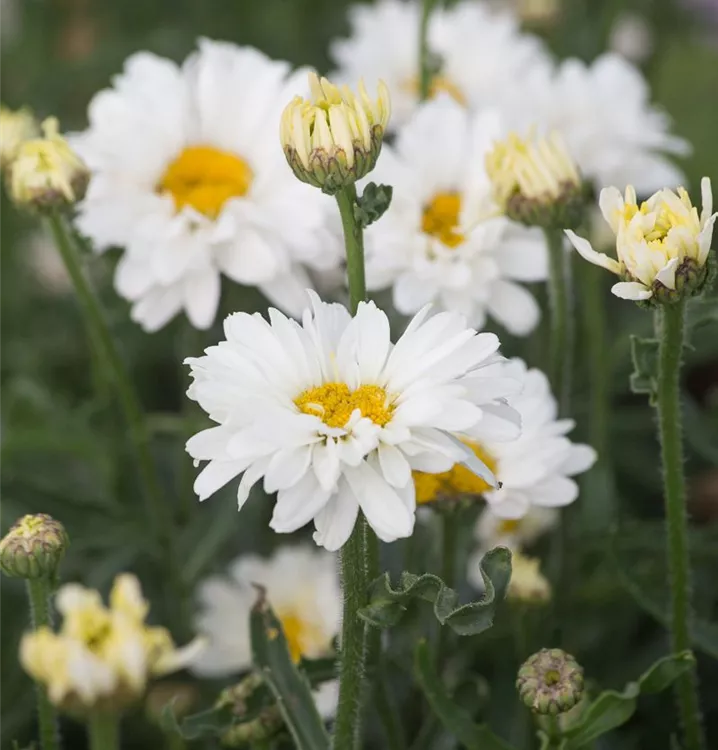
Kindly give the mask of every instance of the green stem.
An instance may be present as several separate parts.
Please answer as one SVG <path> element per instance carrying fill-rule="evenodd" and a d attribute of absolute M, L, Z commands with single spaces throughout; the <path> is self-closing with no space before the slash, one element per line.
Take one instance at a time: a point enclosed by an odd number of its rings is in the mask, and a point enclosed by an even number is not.
<path fill-rule="evenodd" d="M 692 615 L 690 569 L 688 545 L 688 528 L 685 501 L 685 480 L 683 470 L 682 430 L 680 404 L 680 371 L 684 338 L 684 302 L 664 306 L 655 311 L 660 332 L 657 402 L 663 471 L 671 601 L 671 648 L 675 654 L 691 647 L 690 632 Z M 682 675 L 675 684 L 681 721 L 685 737 L 686 750 L 699 750 L 705 746 L 699 702 L 696 675 L 694 671 Z"/>
<path fill-rule="evenodd" d="M 432 69 L 431 52 L 428 45 L 428 29 L 429 21 L 432 11 L 437 0 L 422 0 L 422 7 L 419 34 L 419 71 L 420 75 L 419 82 L 419 94 L 422 101 L 429 98 L 433 73 Z"/>
<path fill-rule="evenodd" d="M 117 715 L 108 713 L 96 712 L 91 715 L 88 722 L 88 728 L 89 750 L 119 750 L 120 745 L 119 740 L 119 719 Z"/>
<path fill-rule="evenodd" d="M 42 750 L 59 750 L 60 742 L 56 711 L 54 707 L 50 702 L 43 685 L 36 683 L 36 692 L 40 746 Z M 47 578 L 27 579 L 27 588 L 30 607 L 30 618 L 33 631 L 43 626 L 50 627 L 52 623 L 51 613 L 49 603 L 50 583 Z"/>
<path fill-rule="evenodd" d="M 550 361 L 549 374 L 554 393 L 559 405 L 559 414 L 562 418 L 568 415 L 570 398 L 573 354 L 573 327 L 571 297 L 571 256 L 565 251 L 563 231 L 546 228 L 545 233 L 548 248 L 550 269 L 549 282 L 549 300 L 551 313 L 550 324 L 550 340 L 549 345 Z"/>
<path fill-rule="evenodd" d="M 350 312 L 355 316 L 359 303 L 366 299 L 366 291 L 364 249 L 362 228 L 356 220 L 354 209 L 357 204 L 356 186 L 352 184 L 341 189 L 335 196 L 339 207 L 343 230 L 345 243 L 347 271 L 350 305 Z"/>

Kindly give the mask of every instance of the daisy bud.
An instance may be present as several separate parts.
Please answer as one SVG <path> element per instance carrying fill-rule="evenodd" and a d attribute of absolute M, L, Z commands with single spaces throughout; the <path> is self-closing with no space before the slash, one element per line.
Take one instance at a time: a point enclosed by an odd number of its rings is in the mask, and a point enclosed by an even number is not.
<path fill-rule="evenodd" d="M 516 685 L 523 703 L 539 715 L 555 715 L 563 713 L 574 707 L 581 699 L 584 687 L 583 669 L 573 657 L 560 649 L 542 649 L 526 660 L 519 670 Z"/>
<path fill-rule="evenodd" d="M 296 96 L 286 107 L 281 118 L 280 137 L 286 158 L 294 173 L 300 180 L 320 188 L 329 195 L 360 179 L 373 169 L 379 154 L 390 113 L 389 90 L 381 80 L 378 85 L 378 98 L 373 102 L 369 97 L 362 81 L 359 85 L 359 96 L 355 95 L 347 86 L 338 87 L 310 71 L 309 78 L 311 101 Z"/>
<path fill-rule="evenodd" d="M 551 597 L 551 586 L 540 570 L 540 559 L 526 556 L 514 550 L 512 560 L 512 572 L 506 599 L 527 604 L 543 604 L 549 601 Z"/>
<path fill-rule="evenodd" d="M 623 280 L 613 286 L 612 291 L 618 297 L 639 302 L 650 300 L 654 303 L 669 304 L 700 293 L 710 283 L 711 269 L 710 251 L 714 224 L 718 214 L 713 212 L 712 190 L 709 178 L 704 177 L 701 183 L 702 193 L 702 210 L 700 216 L 685 189 L 681 187 L 675 192 L 664 188 L 639 205 L 634 187 L 628 186 L 623 196 L 616 187 L 605 188 L 601 193 L 599 203 L 603 215 L 616 237 L 617 259 L 594 250 L 589 241 L 568 230 L 566 234 L 583 258 L 618 275 Z"/>
<path fill-rule="evenodd" d="M 0 167 L 4 169 L 8 168 L 17 154 L 18 150 L 23 142 L 39 135 L 38 125 L 33 115 L 29 109 L 25 108 L 15 111 L 0 106 Z"/>
<path fill-rule="evenodd" d="M 539 139 L 532 133 L 524 140 L 514 133 L 510 134 L 506 140 L 496 143 L 486 157 L 486 169 L 493 186 L 494 196 L 501 209 L 510 219 L 529 226 L 538 226 L 548 228 L 576 227 L 582 220 L 585 206 L 584 188 L 577 166 L 569 155 L 561 137 L 555 132 L 548 137 Z"/>
<path fill-rule="evenodd" d="M 13 200 L 17 205 L 42 211 L 47 211 L 63 208 L 80 200 L 84 195 L 89 179 L 89 171 L 85 165 L 70 147 L 67 141 L 58 131 L 58 122 L 56 118 L 48 118 L 42 123 L 43 137 L 26 140 L 19 147 L 10 172 L 10 191 Z"/>
<path fill-rule="evenodd" d="M 0 542 L 0 567 L 7 576 L 30 579 L 43 578 L 54 578 L 69 543 L 69 538 L 62 524 L 46 514 L 25 515 L 18 520 Z"/>

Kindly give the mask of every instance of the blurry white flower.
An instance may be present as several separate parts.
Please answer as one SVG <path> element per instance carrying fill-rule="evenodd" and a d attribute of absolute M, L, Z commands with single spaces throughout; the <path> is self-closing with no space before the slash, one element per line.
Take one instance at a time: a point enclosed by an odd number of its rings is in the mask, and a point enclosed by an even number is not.
<path fill-rule="evenodd" d="M 526 335 L 538 324 L 540 309 L 532 294 L 517 282 L 540 281 L 547 277 L 547 255 L 541 231 L 518 226 L 499 214 L 485 168 L 485 156 L 499 134 L 499 119 L 497 113 L 471 114 L 444 95 L 421 106 L 412 119 L 399 131 L 393 148 L 386 146 L 371 179 L 393 185 L 393 201 L 383 218 L 366 231 L 367 284 L 371 290 L 392 286 L 394 305 L 403 314 L 412 314 L 431 301 L 443 309 L 461 312 L 474 327 L 482 328 L 488 313 L 514 334 Z"/>
<path fill-rule="evenodd" d="M 653 34 L 650 26 L 644 17 L 638 14 L 629 12 L 622 12 L 615 19 L 609 35 L 609 45 L 611 49 L 617 52 L 631 62 L 639 64 L 646 60 L 653 51 Z"/>
<path fill-rule="evenodd" d="M 560 512 L 557 508 L 534 506 L 523 517 L 516 519 L 508 519 L 499 517 L 488 507 L 483 509 L 476 524 L 474 535 L 478 542 L 480 550 L 484 552 L 496 546 L 506 546 L 513 550 L 520 550 L 531 544 L 544 534 L 556 526 L 559 520 Z"/>
<path fill-rule="evenodd" d="M 297 662 L 302 658 L 314 659 L 332 655 L 333 640 L 339 633 L 342 599 L 338 576 L 338 560 L 327 552 L 295 546 L 278 549 L 267 561 L 255 556 L 240 557 L 229 566 L 228 575 L 212 577 L 201 584 L 198 593 L 200 609 L 196 619 L 196 630 L 208 638 L 208 646 L 190 668 L 195 674 L 207 677 L 222 677 L 249 669 L 252 663 L 249 627 L 250 611 L 258 598 L 253 583 L 265 588 L 268 602 L 281 622 L 292 658 Z M 324 683 L 314 694 L 320 713 L 327 718 L 335 713 L 337 695 L 336 682 Z"/>
<path fill-rule="evenodd" d="M 46 626 L 24 635 L 20 646 L 20 660 L 25 670 L 46 688 L 50 700 L 66 710 L 86 712 L 100 706 L 104 710 L 118 712 L 142 695 L 150 678 L 184 668 L 196 658 L 203 647 L 202 639 L 197 639 L 183 649 L 175 649 L 171 636 L 165 628 L 148 626 L 144 623 L 150 606 L 141 594 L 139 582 L 133 575 L 125 574 L 116 578 L 110 596 L 110 607 L 104 606 L 98 592 L 76 584 L 63 585 L 57 592 L 56 606 L 63 618 L 62 627 L 56 634 Z"/>
<path fill-rule="evenodd" d="M 205 357 L 187 359 L 194 380 L 187 393 L 219 424 L 189 439 L 186 450 L 196 459 L 211 461 L 195 481 L 195 490 L 202 501 L 239 474 L 243 474 L 237 494 L 240 509 L 254 484 L 263 476 L 265 492 L 279 492 L 270 525 L 278 533 L 290 533 L 314 520 L 316 543 L 331 550 L 339 549 L 350 536 L 360 507 L 379 538 L 387 542 L 412 534 L 416 499 L 410 470 L 445 471 L 457 462 L 465 461 L 489 483 L 495 482 L 490 471 L 450 433 L 466 430 L 483 420 L 514 433 L 518 432 L 516 413 L 501 400 L 516 387 L 514 381 L 483 377 L 485 368 L 493 362 L 500 342 L 494 334 L 475 334 L 456 313 L 441 313 L 428 318 L 428 307 L 419 312 L 396 344 L 391 344 L 388 317 L 372 303 L 361 303 L 354 319 L 342 306 L 323 303 L 312 293 L 312 309 L 305 311 L 302 326 L 270 308 L 269 323 L 258 314 L 235 313 L 225 320 L 226 341 L 208 349 Z"/>
<path fill-rule="evenodd" d="M 340 247 L 324 223 L 333 206 L 328 198 L 295 180 L 276 141 L 281 109 L 306 86 L 306 70 L 290 74 L 288 63 L 273 61 L 251 48 L 201 39 L 198 50 L 181 66 L 146 52 L 129 57 L 123 73 L 114 79 L 114 87 L 96 94 L 89 107 L 90 128 L 73 141 L 94 173 L 77 224 L 100 250 L 117 245 L 126 247 L 114 279 L 119 293 L 133 303 L 132 317 L 148 331 L 158 330 L 183 309 L 195 328 L 207 328 L 214 320 L 220 296 L 221 274 L 240 284 L 255 285 L 277 305 L 291 314 L 300 313 L 309 281 L 306 269 L 328 269 L 340 262 Z"/>
<path fill-rule="evenodd" d="M 570 478 L 591 468 L 596 459 L 596 452 L 587 445 L 571 443 L 565 435 L 574 427 L 573 420 L 557 420 L 557 406 L 546 376 L 537 369 L 528 370 L 520 359 L 495 364 L 487 370 L 487 375 L 522 383 L 524 388 L 517 395 L 509 396 L 508 402 L 521 417 L 521 434 L 516 440 L 497 439 L 496 426 L 489 421 L 480 421 L 462 433 L 462 438 L 493 471 L 502 488 L 493 488 L 469 479 L 459 466 L 441 475 L 415 474 L 417 502 L 430 502 L 445 497 L 450 498 L 466 494 L 482 494 L 496 517 L 503 519 L 521 519 L 533 506 L 552 508 L 568 505 L 578 497 L 578 485 Z"/>
<path fill-rule="evenodd" d="M 0 105 L 0 166 L 4 169 L 10 165 L 16 156 L 21 145 L 24 141 L 38 137 L 41 133 L 38 124 L 30 109 L 24 108 L 15 111 Z"/>
<path fill-rule="evenodd" d="M 655 298 L 659 301 L 670 301 L 683 295 L 699 292 L 707 274 L 706 263 L 711 245 L 714 224 L 718 213 L 714 213 L 710 178 L 704 177 L 701 183 L 702 193 L 702 210 L 700 217 L 685 188 L 678 188 L 677 193 L 665 188 L 639 204 L 633 186 L 628 186 L 624 197 L 616 187 L 602 189 L 599 202 L 604 217 L 616 236 L 617 259 L 595 251 L 587 240 L 567 229 L 566 234 L 580 254 L 587 260 L 626 279 L 613 286 L 612 291 L 618 297 L 637 301 Z"/>
<path fill-rule="evenodd" d="M 532 68 L 550 65 L 550 58 L 539 40 L 520 32 L 518 22 L 512 15 L 490 9 L 485 3 L 464 1 L 447 10 L 434 9 L 429 22 L 428 39 L 430 51 L 439 58 L 440 68 L 430 87 L 431 97 L 443 92 L 472 109 L 500 104 L 509 90 Z M 386 82 L 392 97 L 392 127 L 399 126 L 409 118 L 419 102 L 419 32 L 421 3 L 398 0 L 382 0 L 374 5 L 355 5 L 350 8 L 351 37 L 332 42 L 330 53 L 339 67 L 336 75 L 339 79 L 351 82 L 363 77 L 369 80 L 381 79 Z"/>

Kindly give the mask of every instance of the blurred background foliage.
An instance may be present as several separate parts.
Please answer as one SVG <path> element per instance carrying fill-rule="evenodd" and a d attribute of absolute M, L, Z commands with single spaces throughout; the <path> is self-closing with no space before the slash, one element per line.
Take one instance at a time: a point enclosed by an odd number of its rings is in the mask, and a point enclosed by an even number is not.
<path fill-rule="evenodd" d="M 196 582 L 242 552 L 268 553 L 277 541 L 266 525 L 270 507 L 259 491 L 239 517 L 231 487 L 200 507 L 190 489 L 195 471 L 184 451 L 184 440 L 205 422 L 183 396 L 189 378 L 180 363 L 219 338 L 218 328 L 198 334 L 179 318 L 160 333 L 147 336 L 129 320 L 127 305 L 111 290 L 112 256 L 85 259 L 148 412 L 171 517 L 174 563 L 162 554 L 149 531 L 122 419 L 88 346 L 81 316 L 46 235 L 34 220 L 18 215 L 2 196 L 2 531 L 25 512 L 48 512 L 64 522 L 73 542 L 62 575 L 106 590 L 117 571 L 136 571 L 152 604 L 151 618 L 170 627 L 179 641 L 191 634 L 192 592 Z M 532 615 L 530 641 L 517 653 L 512 623 L 524 616 L 502 611 L 496 626 L 481 637 L 464 639 L 449 672 L 463 705 L 518 745 L 529 740 L 526 710 L 518 704 L 513 685 L 517 665 L 536 647 L 559 643 L 581 660 L 592 685 L 611 688 L 633 678 L 668 648 L 661 623 L 666 601 L 660 474 L 652 411 L 644 397 L 629 393 L 629 333 L 648 336 L 652 319 L 634 306 L 609 299 L 607 284 L 602 290 L 610 318 L 608 352 L 599 374 L 611 392 L 611 410 L 603 415 L 608 433 L 602 462 L 584 479 L 582 496 L 572 509 L 563 589 L 557 597 L 559 632 L 550 630 L 544 615 Z M 65 130 L 85 127 L 87 103 L 121 68 L 126 56 L 144 49 L 181 61 L 201 35 L 256 46 L 271 56 L 328 70 L 327 42 L 348 32 L 345 0 L 2 0 L 2 101 L 13 108 L 27 103 L 41 116 L 57 113 Z M 693 142 L 694 154 L 682 163 L 694 190 L 703 174 L 718 178 L 718 2 L 709 0 L 564 0 L 553 16 L 526 22 L 560 55 L 591 59 L 611 44 L 620 45 L 619 22 L 642 20 L 643 37 L 623 34 L 624 53 L 649 49 L 640 61 L 658 102 L 674 118 L 675 132 Z M 718 746 L 718 462 L 718 307 L 715 296 L 696 313 L 684 381 L 686 435 L 698 620 L 694 635 L 711 746 Z M 2 580 L 2 747 L 28 744 L 34 733 L 31 686 L 14 656 L 27 619 L 22 585 Z M 176 693 L 196 710 L 209 704 L 219 686 L 178 676 L 159 686 L 125 723 L 124 748 L 162 748 L 161 734 L 144 719 Z M 626 727 L 602 740 L 598 748 L 667 748 L 674 725 L 670 694 L 641 701 L 638 713 Z M 409 618 L 388 642 L 392 689 L 411 735 L 417 732 L 425 714 L 411 680 L 412 638 L 427 625 Z M 435 532 L 430 520 L 412 541 L 384 547 L 385 564 L 397 571 L 405 552 L 413 572 L 437 569 Z M 575 385 L 576 439 L 589 439 L 587 384 L 592 371 L 579 351 Z M 223 293 L 223 311 L 261 309 L 264 303 L 254 292 L 234 286 Z M 520 343 L 501 333 L 505 351 L 536 363 L 546 332 Z M 68 749 L 84 747 L 81 728 L 68 721 L 63 728 Z M 425 727 L 432 748 L 453 748 L 450 739 Z M 370 717 L 369 737 L 373 747 L 383 747 L 380 733 Z M 468 552 L 471 542 L 468 522 L 461 545 Z M 514 0 L 513 6 L 536 7 L 543 3 Z M 184 747 L 172 738 L 166 748 Z"/>

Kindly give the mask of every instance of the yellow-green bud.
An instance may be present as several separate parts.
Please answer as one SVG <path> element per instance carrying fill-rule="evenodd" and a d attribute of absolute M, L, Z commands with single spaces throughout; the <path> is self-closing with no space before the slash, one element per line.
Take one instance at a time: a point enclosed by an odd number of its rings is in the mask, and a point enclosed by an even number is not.
<path fill-rule="evenodd" d="M 560 649 L 542 649 L 530 657 L 520 668 L 516 685 L 522 701 L 537 714 L 546 715 L 555 715 L 563 713 L 574 707 L 581 699 L 584 687 L 583 669 L 573 657 Z"/>
<path fill-rule="evenodd" d="M 31 111 L 26 108 L 14 111 L 0 105 L 0 168 L 7 169 L 13 162 L 22 143 L 39 135 L 39 126 Z"/>
<path fill-rule="evenodd" d="M 312 72 L 309 76 L 311 101 L 297 96 L 287 106 L 282 115 L 280 127 L 280 140 L 289 165 L 300 180 L 322 189 L 325 193 L 332 194 L 360 179 L 373 169 L 380 152 L 384 134 L 390 115 L 389 90 L 381 80 L 378 85 L 378 98 L 372 102 L 360 81 L 358 97 L 346 86 L 339 88 Z"/>
<path fill-rule="evenodd" d="M 6 575 L 28 579 L 43 578 L 54 578 L 69 543 L 69 538 L 62 524 L 46 514 L 25 515 L 18 520 L 0 542 L 0 568 Z"/>

